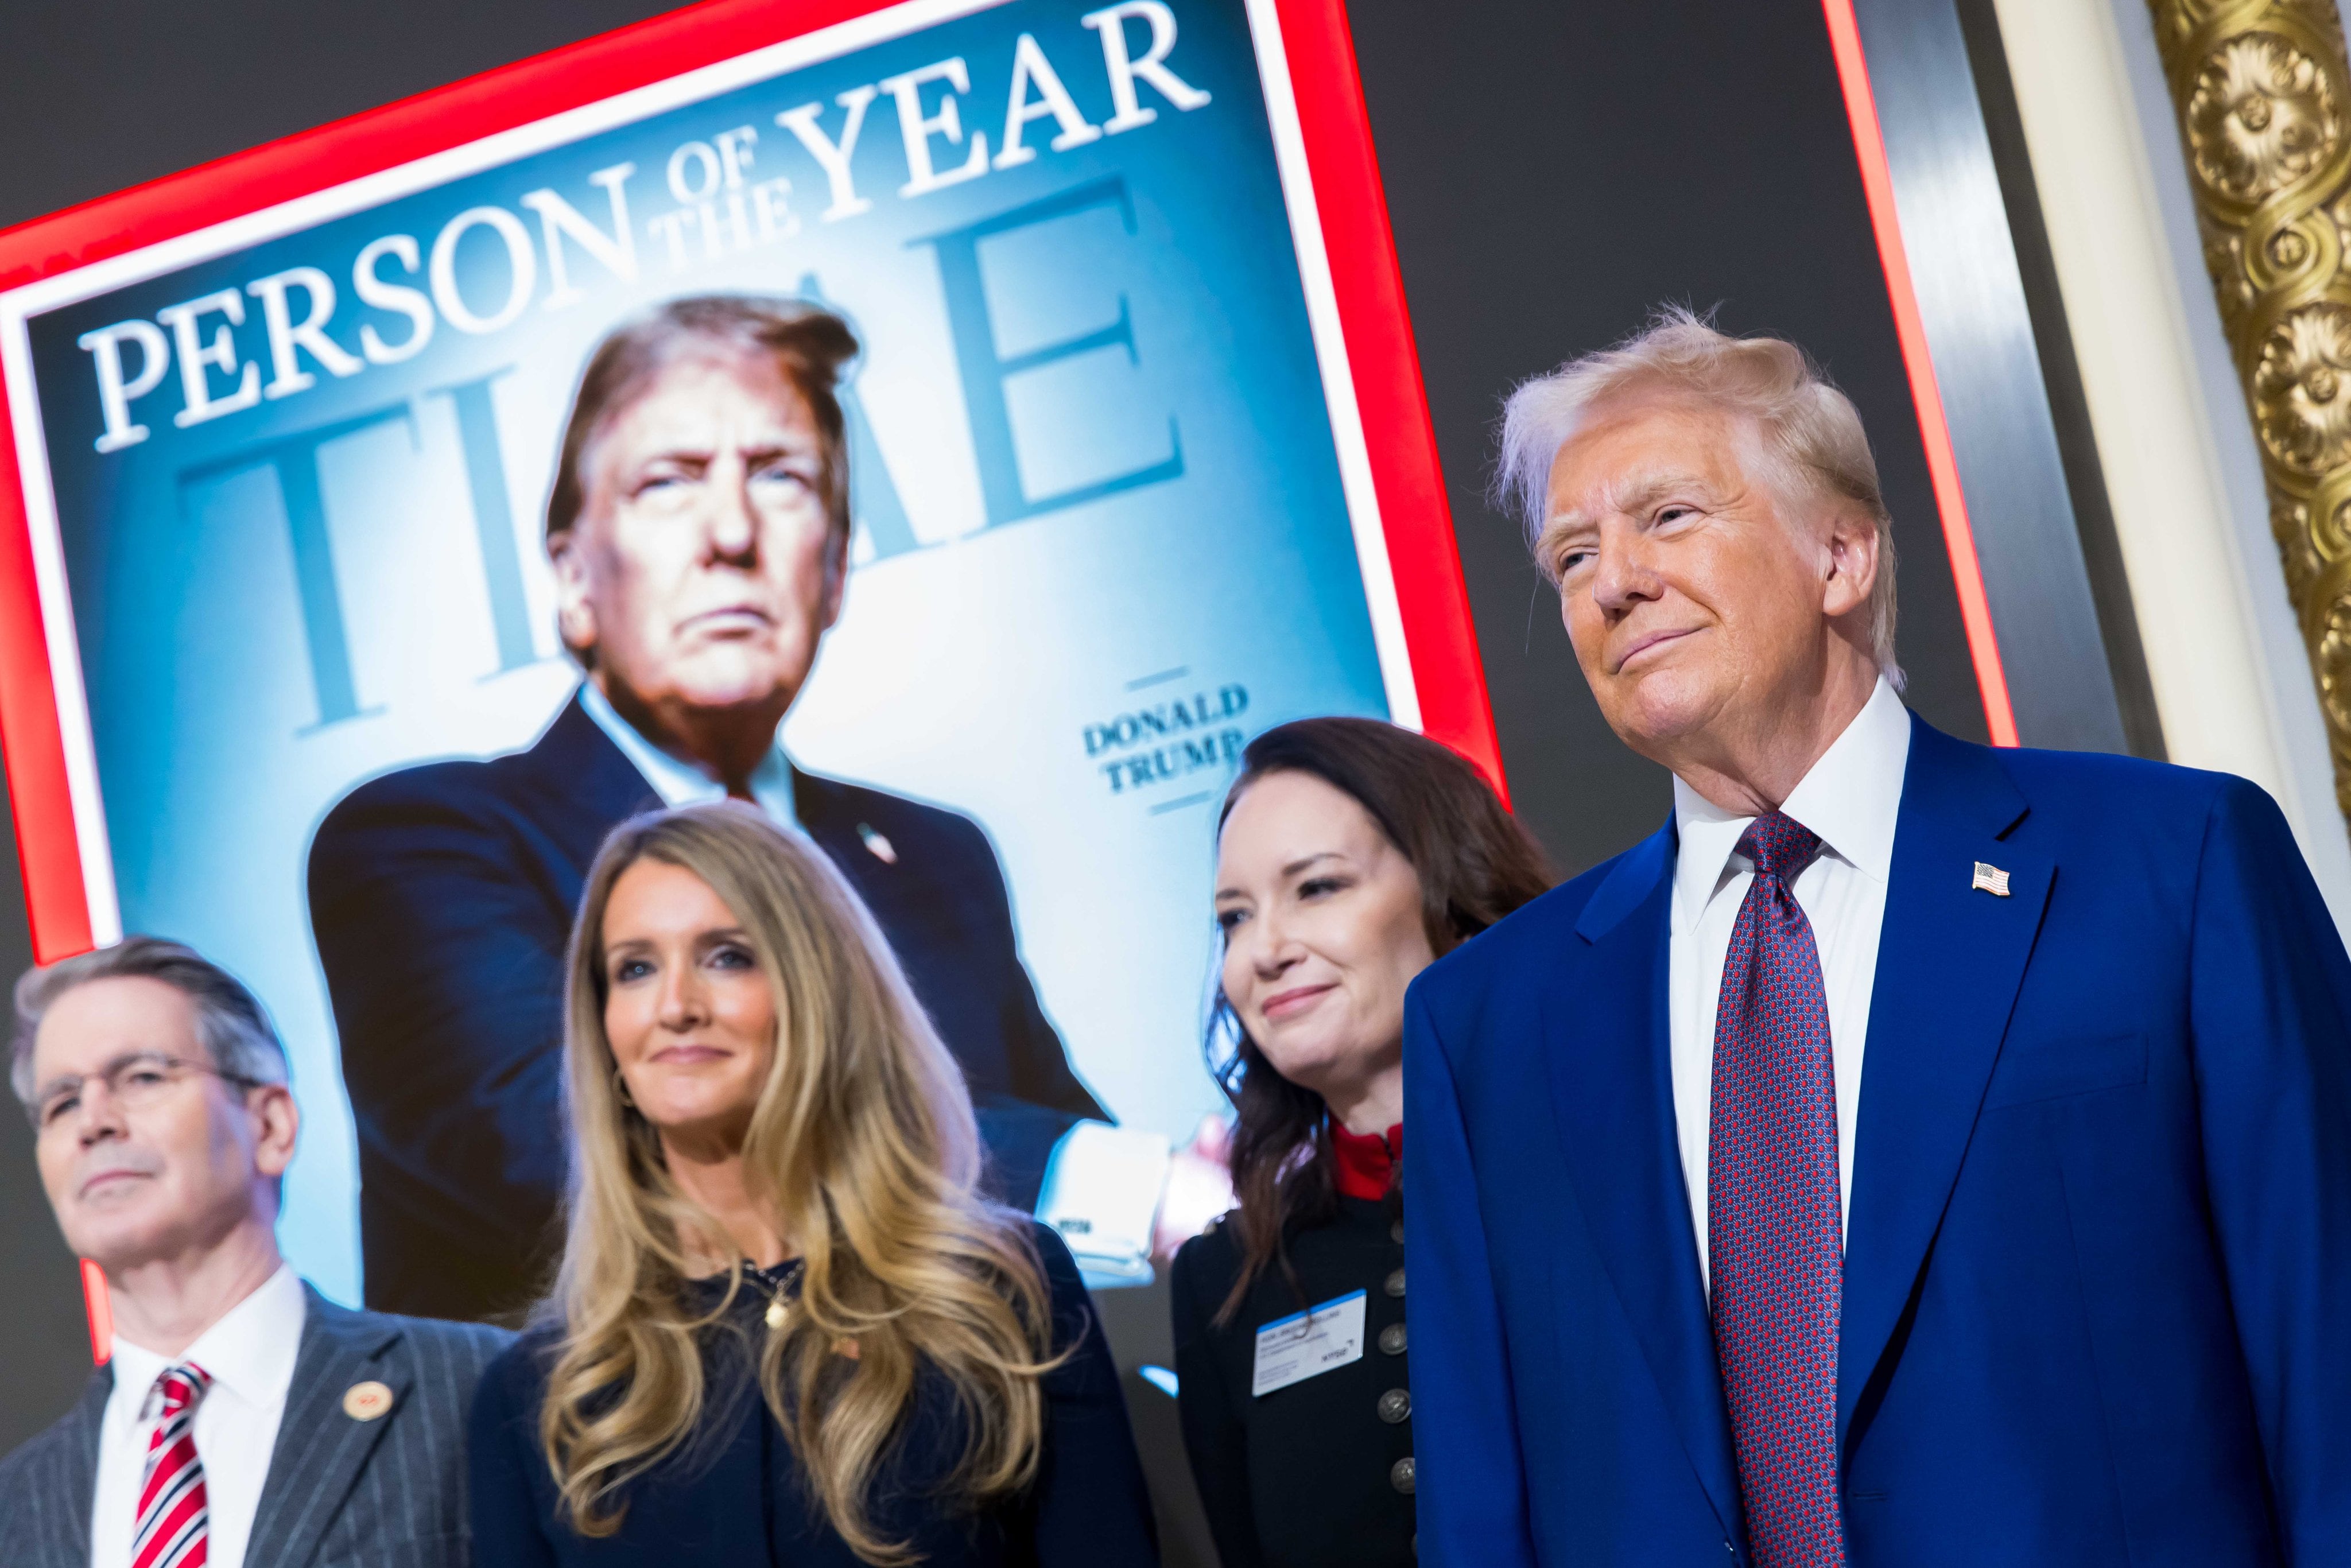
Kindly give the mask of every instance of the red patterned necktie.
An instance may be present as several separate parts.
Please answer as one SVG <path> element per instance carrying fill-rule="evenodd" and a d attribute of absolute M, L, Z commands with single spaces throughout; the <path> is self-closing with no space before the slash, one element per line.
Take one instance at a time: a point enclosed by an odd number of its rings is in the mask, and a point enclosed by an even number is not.
<path fill-rule="evenodd" d="M 1818 837 L 1782 812 L 1757 818 L 1738 846 L 1756 870 L 1738 913 L 1722 976 L 1712 1073 L 1708 1174 L 1709 1266 L 1714 1328 L 1754 1557 L 1760 1568 L 1837 1568 L 1844 1560 L 1834 1438 L 1842 1252 L 1836 1098 L 1829 1021 L 1815 937 L 1790 884 L 1820 849 Z"/>
<path fill-rule="evenodd" d="M 159 1377 L 154 1387 L 162 1401 L 162 1413 L 152 1437 L 146 1458 L 131 1555 L 132 1568 L 203 1568 L 208 1560 L 208 1503 L 204 1469 L 193 1438 L 196 1408 L 213 1379 L 200 1367 L 187 1364 L 168 1368 Z"/>

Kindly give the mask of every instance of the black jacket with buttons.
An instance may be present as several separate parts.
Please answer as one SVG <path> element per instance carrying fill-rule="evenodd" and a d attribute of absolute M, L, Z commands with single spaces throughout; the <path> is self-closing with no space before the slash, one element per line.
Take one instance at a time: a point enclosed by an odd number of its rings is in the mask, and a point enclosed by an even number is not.
<path fill-rule="evenodd" d="M 1340 1197 L 1341 1215 L 1329 1224 L 1293 1230 L 1287 1242 L 1305 1300 L 1274 1265 L 1261 1273 L 1228 1325 L 1213 1321 L 1240 1270 L 1239 1239 L 1228 1222 L 1185 1245 L 1174 1264 L 1172 1296 L 1181 1413 L 1192 1469 L 1225 1568 L 1406 1568 L 1413 1563 L 1412 1428 L 1405 1343 L 1402 1231 L 1397 1202 Z M 1364 1351 L 1361 1358 L 1255 1398 L 1251 1393 L 1257 1334 L 1259 1327 L 1359 1290 L 1366 1292 Z"/>

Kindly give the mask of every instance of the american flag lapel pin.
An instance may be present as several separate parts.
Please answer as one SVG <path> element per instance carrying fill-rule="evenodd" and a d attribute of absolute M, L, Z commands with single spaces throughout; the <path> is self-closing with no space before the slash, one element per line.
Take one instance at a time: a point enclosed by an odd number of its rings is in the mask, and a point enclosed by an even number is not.
<path fill-rule="evenodd" d="M 2002 899 L 2011 896 L 2010 873 L 1980 861 L 1974 863 L 1971 889 L 1984 891 Z"/>
<path fill-rule="evenodd" d="M 858 832 L 865 847 L 878 859 L 886 864 L 896 865 L 898 857 L 894 849 L 888 838 L 866 823 L 861 822 L 857 825 Z"/>

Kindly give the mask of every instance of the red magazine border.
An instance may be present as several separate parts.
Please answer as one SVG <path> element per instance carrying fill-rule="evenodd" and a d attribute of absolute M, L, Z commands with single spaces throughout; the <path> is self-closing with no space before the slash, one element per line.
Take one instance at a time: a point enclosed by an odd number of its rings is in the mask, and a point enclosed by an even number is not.
<path fill-rule="evenodd" d="M 1504 776 L 1343 0 L 1273 0 L 1302 136 L 1424 731 L 1472 760 L 1500 789 Z M 0 292 L 15 289 L 888 8 L 894 0 L 710 0 L 1 231 Z M 89 948 L 94 941 L 57 703 L 5 384 L 0 384 L 0 730 L 37 960 L 47 962 Z"/>

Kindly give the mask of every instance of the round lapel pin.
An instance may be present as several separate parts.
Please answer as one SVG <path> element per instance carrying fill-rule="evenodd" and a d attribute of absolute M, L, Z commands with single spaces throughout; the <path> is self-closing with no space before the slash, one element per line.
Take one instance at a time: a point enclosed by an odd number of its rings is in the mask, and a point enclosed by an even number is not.
<path fill-rule="evenodd" d="M 354 1385 L 345 1394 L 342 1404 L 346 1415 L 356 1421 L 366 1422 L 375 1420 L 389 1412 L 394 1402 L 392 1390 L 381 1381 L 368 1380 Z"/>

